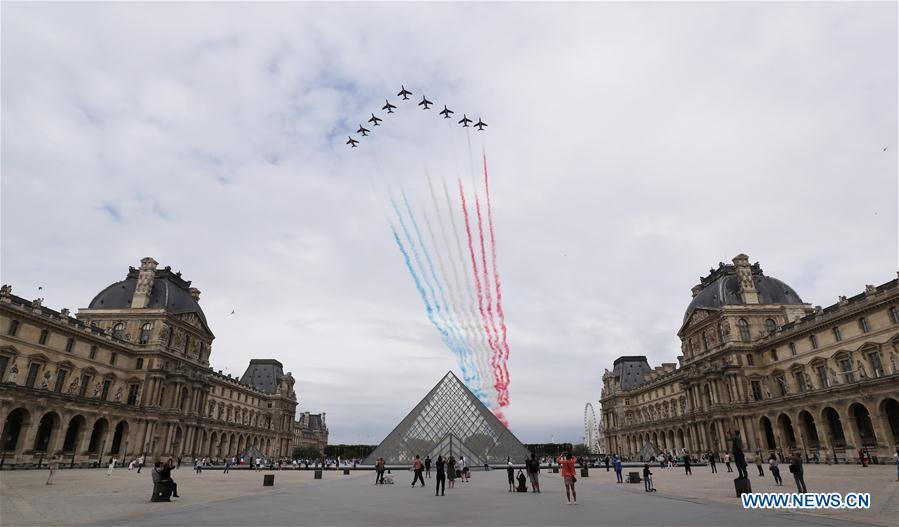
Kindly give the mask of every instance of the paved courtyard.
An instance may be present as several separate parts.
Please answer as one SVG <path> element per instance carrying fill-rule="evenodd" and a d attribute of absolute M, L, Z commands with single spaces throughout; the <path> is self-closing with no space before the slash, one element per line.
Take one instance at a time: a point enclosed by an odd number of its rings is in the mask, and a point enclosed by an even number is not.
<path fill-rule="evenodd" d="M 411 472 L 394 471 L 397 485 L 375 487 L 373 471 L 359 471 L 347 476 L 335 471 L 325 472 L 323 480 L 314 480 L 312 471 L 276 471 L 275 487 L 262 487 L 262 472 L 233 471 L 228 475 L 209 470 L 199 477 L 187 468 L 173 472 L 183 498 L 169 503 L 149 503 L 151 474 L 145 469 L 140 475 L 121 468 L 108 477 L 105 469 L 59 471 L 53 486 L 44 485 L 47 471 L 0 471 L 0 526 L 88 525 L 153 525 L 168 526 L 219 525 L 276 526 L 299 525 L 509 525 L 568 525 L 689 526 L 724 525 L 749 526 L 868 525 L 895 526 L 899 513 L 899 487 L 894 466 L 808 466 L 806 480 L 811 491 L 872 492 L 873 506 L 869 511 L 788 512 L 746 511 L 733 496 L 731 473 L 710 474 L 707 467 L 697 467 L 691 477 L 683 476 L 683 469 L 654 470 L 657 493 L 643 493 L 642 485 L 614 484 L 614 473 L 593 469 L 588 478 L 579 478 L 579 506 L 566 507 L 559 475 L 543 471 L 543 494 L 508 494 L 504 471 L 475 472 L 472 482 L 448 489 L 446 497 L 434 498 L 433 478 L 426 488 L 410 488 Z M 752 477 L 754 491 L 794 490 L 787 478 L 785 488 L 774 487 L 770 474 L 763 479 Z"/>

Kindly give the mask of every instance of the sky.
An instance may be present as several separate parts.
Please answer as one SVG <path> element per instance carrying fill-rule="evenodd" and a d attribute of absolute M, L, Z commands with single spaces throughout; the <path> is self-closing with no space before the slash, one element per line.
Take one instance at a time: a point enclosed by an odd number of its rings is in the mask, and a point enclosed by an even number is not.
<path fill-rule="evenodd" d="M 216 336 L 210 360 L 214 368 L 239 376 L 252 358 L 276 358 L 296 377 L 300 411 L 326 412 L 331 443 L 378 443 L 457 362 L 432 325 L 390 230 L 398 225 L 388 198 L 406 193 L 415 210 L 428 210 L 428 177 L 473 189 L 472 160 L 486 152 L 509 350 L 509 404 L 503 411 L 522 442 L 582 441 L 585 403 L 598 406 L 603 371 L 620 355 L 646 355 L 651 365 L 675 361 L 681 347 L 676 334 L 698 278 L 741 252 L 795 289 L 807 303 L 824 306 L 897 277 L 897 205 L 897 3 L 306 4 L 298 3 L 182 3 L 32 4 L 2 2 L 0 272 L 17 296 L 44 297 L 47 307 L 79 309 L 146 255 L 174 268 L 203 292 L 200 302 Z M 490 125 L 484 133 L 463 130 L 395 96 L 400 85 Z M 354 150 L 343 143 L 372 112 L 389 119 Z M 394 116 L 381 115 L 384 98 L 401 105 Z"/>

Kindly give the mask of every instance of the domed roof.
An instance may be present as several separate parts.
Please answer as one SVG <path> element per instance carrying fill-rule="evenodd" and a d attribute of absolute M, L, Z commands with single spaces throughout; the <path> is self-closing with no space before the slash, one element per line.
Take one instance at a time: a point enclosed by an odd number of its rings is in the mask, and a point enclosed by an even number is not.
<path fill-rule="evenodd" d="M 695 308 L 719 308 L 725 305 L 744 305 L 740 291 L 739 282 L 734 265 L 728 265 L 721 263 L 717 270 L 712 270 L 709 276 L 701 279 L 700 290 L 687 307 L 684 316 L 684 322 Z M 778 279 L 763 275 L 761 268 L 757 263 L 751 267 L 753 283 L 758 292 L 758 304 L 802 304 L 803 302 L 793 288 Z"/>
<path fill-rule="evenodd" d="M 180 278 L 180 273 L 172 273 L 170 267 L 155 271 L 154 281 L 147 308 L 163 308 L 171 314 L 196 313 L 202 321 L 204 325 L 208 326 L 205 316 L 196 299 L 192 296 L 189 287 L 191 283 Z M 108 286 L 95 296 L 89 305 L 89 309 L 125 309 L 130 308 L 138 280 L 138 269 L 131 268 L 126 279 Z"/>

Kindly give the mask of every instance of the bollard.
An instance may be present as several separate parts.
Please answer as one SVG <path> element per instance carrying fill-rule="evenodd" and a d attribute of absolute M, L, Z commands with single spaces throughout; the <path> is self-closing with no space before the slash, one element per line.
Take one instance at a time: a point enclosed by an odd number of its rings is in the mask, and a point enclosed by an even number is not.
<path fill-rule="evenodd" d="M 581 477 L 585 478 L 588 477 L 589 477 L 589 471 L 587 467 L 582 467 L 580 471 Z"/>
<path fill-rule="evenodd" d="M 322 470 L 320 469 L 316 469 L 314 472 L 314 479 L 322 479 Z"/>
<path fill-rule="evenodd" d="M 343 471 L 343 475 L 349 475 L 350 473 L 350 469 L 348 468 L 344 468 Z"/>
<path fill-rule="evenodd" d="M 267 474 L 263 476 L 263 486 L 273 486 L 274 484 L 274 474 Z"/>

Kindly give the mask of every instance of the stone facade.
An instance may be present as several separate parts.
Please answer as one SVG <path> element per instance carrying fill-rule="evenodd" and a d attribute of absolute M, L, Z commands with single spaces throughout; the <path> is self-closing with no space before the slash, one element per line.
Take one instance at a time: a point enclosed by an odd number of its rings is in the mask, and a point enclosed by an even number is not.
<path fill-rule="evenodd" d="M 602 438 L 606 451 L 635 457 L 648 442 L 657 450 L 686 450 L 693 453 L 726 451 L 735 432 L 739 432 L 746 450 L 777 454 L 801 449 L 808 457 L 855 458 L 858 448 L 880 457 L 891 457 L 899 443 L 899 281 L 894 280 L 877 287 L 867 285 L 864 292 L 825 308 L 803 303 L 789 286 L 764 275 L 758 264 L 749 265 L 747 255 L 738 255 L 731 265 L 720 264 L 692 290 L 694 296 L 678 334 L 683 351 L 677 362 L 650 369 L 645 357 L 620 357 L 604 375 L 601 402 Z M 633 383 L 633 372 L 642 371 L 638 382 Z"/>
<path fill-rule="evenodd" d="M 316 414 L 312 414 L 308 412 L 302 412 L 297 420 L 293 423 L 293 436 L 292 449 L 299 448 L 314 448 L 323 454 L 325 446 L 328 444 L 328 429 L 325 418 L 326 413 Z"/>
<path fill-rule="evenodd" d="M 139 269 L 131 268 L 125 280 L 108 287 L 73 318 L 67 308 L 57 312 L 42 306 L 42 299 L 29 301 L 14 295 L 9 285 L 0 290 L 0 417 L 3 426 L 0 451 L 4 464 L 29 464 L 54 453 L 62 454 L 65 463 L 104 463 L 112 456 L 125 461 L 144 453 L 148 461 L 158 458 L 208 456 L 215 458 L 237 455 L 253 447 L 272 457 L 289 456 L 293 433 L 292 426 L 297 403 L 292 374 L 280 374 L 275 385 L 255 385 L 212 370 L 209 364 L 213 335 L 198 304 L 200 292 L 168 267 L 160 270 L 153 258 L 144 258 Z"/>

